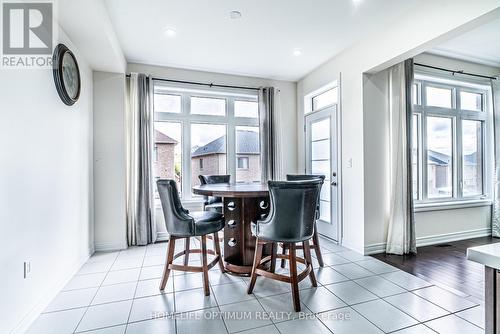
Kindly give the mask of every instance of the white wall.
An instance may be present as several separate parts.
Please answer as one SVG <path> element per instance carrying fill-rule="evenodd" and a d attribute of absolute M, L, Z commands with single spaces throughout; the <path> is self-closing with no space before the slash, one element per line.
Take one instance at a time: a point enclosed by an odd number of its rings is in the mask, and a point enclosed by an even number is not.
<path fill-rule="evenodd" d="M 316 69 L 298 82 L 297 89 L 298 116 L 297 121 L 299 169 L 303 169 L 304 142 L 303 137 L 303 116 L 304 112 L 303 99 L 305 95 L 335 80 L 341 80 L 342 148 L 342 183 L 343 245 L 364 253 L 366 235 L 371 231 L 365 229 L 365 221 L 372 213 L 365 210 L 365 199 L 380 195 L 380 189 L 370 189 L 366 193 L 364 177 L 370 177 L 365 172 L 364 160 L 363 89 L 363 73 L 368 72 L 375 73 L 409 57 L 414 56 L 447 39 L 498 16 L 500 11 L 493 11 L 500 6 L 499 1 L 491 0 L 480 1 L 454 0 L 441 0 L 443 1 L 421 2 L 398 20 L 386 23 L 391 27 L 381 25 L 379 30 L 374 32 L 368 37 Z M 352 167 L 346 165 L 352 158 Z"/>
<path fill-rule="evenodd" d="M 390 214 L 389 203 L 390 199 L 389 168 L 390 170 L 389 151 L 389 72 L 385 70 L 375 74 L 364 74 L 363 93 L 364 111 L 363 115 L 364 137 L 364 177 L 365 193 L 364 198 L 365 222 L 365 243 L 379 249 L 383 248 L 382 243 L 386 241 L 387 231 L 387 221 Z"/>
<path fill-rule="evenodd" d="M 94 135 L 94 191 L 95 209 L 94 213 L 95 227 L 95 249 L 99 251 L 123 249 L 127 247 L 126 232 L 126 155 L 125 124 L 125 74 L 94 72 L 93 79 L 94 119 L 93 123 Z"/>
<path fill-rule="evenodd" d="M 267 86 L 272 86 L 280 90 L 278 97 L 278 102 L 281 119 L 281 125 L 279 130 L 282 134 L 283 144 L 282 157 L 283 173 L 297 173 L 297 136 L 296 129 L 297 125 L 296 96 L 296 83 L 283 81 L 241 76 L 199 71 L 163 67 L 132 63 L 128 65 L 127 72 L 134 72 L 150 74 L 156 77 L 169 79 L 184 80 L 198 82 L 254 87 Z M 163 236 L 165 231 L 163 219 L 161 211 L 157 208 L 156 213 L 158 224 L 157 228 L 160 236 Z M 191 210 L 200 209 L 195 207 L 190 208 Z"/>
<path fill-rule="evenodd" d="M 417 212 L 415 216 L 416 222 L 417 245 L 421 246 L 438 243 L 444 241 L 458 240 L 488 235 L 491 235 L 491 206 L 482 206 L 480 207 L 473 207 L 460 209 L 435 211 Z"/>
<path fill-rule="evenodd" d="M 76 55 L 81 70 L 82 88 L 79 101 L 72 107 L 65 106 L 57 94 L 51 70 L 0 70 L 0 226 L 2 233 L 2 245 L 0 255 L 0 297 L 0 333 L 8 333 L 15 328 L 22 330 L 50 301 L 93 251 L 92 134 L 92 72 L 80 52 L 63 32 L 59 30 L 59 40 L 67 45 Z M 31 261 L 32 273 L 28 279 L 23 279 L 23 262 L 27 260 Z"/>

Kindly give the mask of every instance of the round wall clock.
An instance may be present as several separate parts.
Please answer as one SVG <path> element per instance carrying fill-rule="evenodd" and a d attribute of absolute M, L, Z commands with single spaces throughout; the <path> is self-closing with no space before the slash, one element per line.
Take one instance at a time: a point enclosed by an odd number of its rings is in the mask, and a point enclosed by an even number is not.
<path fill-rule="evenodd" d="M 78 99 L 80 95 L 81 81 L 79 69 L 77 61 L 73 53 L 63 44 L 58 44 L 55 49 L 53 56 L 53 75 L 57 91 L 60 97 L 65 104 L 69 106 L 73 105 Z"/>

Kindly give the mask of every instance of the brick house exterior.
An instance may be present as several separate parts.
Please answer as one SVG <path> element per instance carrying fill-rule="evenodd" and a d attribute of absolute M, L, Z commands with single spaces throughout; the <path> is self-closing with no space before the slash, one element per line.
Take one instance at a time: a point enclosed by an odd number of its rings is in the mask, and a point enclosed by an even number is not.
<path fill-rule="evenodd" d="M 241 161 L 237 161 L 236 182 L 259 182 L 261 177 L 259 141 L 259 133 L 251 131 L 237 130 L 236 157 Z M 222 136 L 205 145 L 194 150 L 191 157 L 192 181 L 193 186 L 199 184 L 198 175 L 208 175 L 227 174 L 226 168 L 227 164 L 226 159 L 226 137 Z"/>
<path fill-rule="evenodd" d="M 176 179 L 176 181 L 179 181 L 175 174 L 175 165 L 174 161 L 175 155 L 175 147 L 178 143 L 177 141 L 157 130 L 155 130 L 155 140 L 153 156 L 153 163 L 154 177 L 164 179 L 166 178 L 171 179 Z"/>

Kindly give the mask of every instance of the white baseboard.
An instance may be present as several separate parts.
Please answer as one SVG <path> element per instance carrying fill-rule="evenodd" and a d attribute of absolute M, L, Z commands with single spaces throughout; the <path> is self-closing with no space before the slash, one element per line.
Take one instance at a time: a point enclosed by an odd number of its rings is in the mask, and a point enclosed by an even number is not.
<path fill-rule="evenodd" d="M 67 284 L 80 269 L 85 262 L 89 259 L 93 252 L 89 249 L 89 254 L 80 259 L 70 266 L 65 275 L 61 275 L 63 276 L 53 284 L 51 288 L 47 289 L 44 295 L 35 303 L 34 307 L 30 310 L 13 330 L 8 333 L 15 334 L 21 334 L 26 332 L 33 323 L 52 301 L 55 297 Z"/>
<path fill-rule="evenodd" d="M 364 247 L 364 255 L 370 255 L 375 254 L 384 253 L 386 249 L 386 244 L 385 242 L 383 243 L 372 244 Z"/>
<path fill-rule="evenodd" d="M 359 249 L 354 245 L 350 243 L 345 241 L 346 240 L 342 240 L 341 246 L 342 246 L 351 250 L 353 250 L 357 252 L 358 252 L 362 251 Z"/>
<path fill-rule="evenodd" d="M 491 235 L 491 228 L 484 228 L 482 229 L 478 229 L 451 233 L 439 235 L 430 236 L 417 238 L 417 247 L 425 246 L 443 243 L 462 240 L 467 239 L 482 237 L 489 236 Z"/>
<path fill-rule="evenodd" d="M 420 247 L 456 241 L 474 238 L 489 236 L 491 235 L 491 228 L 482 228 L 473 230 L 456 232 L 444 234 L 429 236 L 419 237 L 416 241 L 417 247 Z M 364 251 L 365 255 L 377 254 L 385 252 L 386 248 L 386 242 L 382 243 L 372 244 L 364 247 Z"/>
<path fill-rule="evenodd" d="M 105 252 L 112 251 L 117 251 L 127 249 L 128 245 L 125 241 L 121 242 L 109 242 L 95 243 L 95 251 Z"/>
<path fill-rule="evenodd" d="M 169 240 L 169 236 L 168 232 L 157 232 L 157 237 L 156 241 L 159 242 L 163 241 L 167 241 Z"/>

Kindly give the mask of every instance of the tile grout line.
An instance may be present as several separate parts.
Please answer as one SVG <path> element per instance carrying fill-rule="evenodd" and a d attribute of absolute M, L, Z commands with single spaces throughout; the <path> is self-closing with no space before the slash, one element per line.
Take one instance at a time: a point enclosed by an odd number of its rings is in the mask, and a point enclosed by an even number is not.
<path fill-rule="evenodd" d="M 84 313 L 77 324 L 74 330 L 73 329 L 73 333 L 77 333 L 76 332 L 83 319 L 87 313 L 92 304 L 93 301 L 97 295 L 103 283 L 107 277 L 109 272 L 109 269 L 106 273 L 106 274 L 98 288 L 94 296 L 87 307 Z M 112 265 L 116 262 L 116 260 L 121 252 L 121 250 L 116 256 L 112 263 L 110 267 L 111 269 Z"/>
<path fill-rule="evenodd" d="M 362 302 L 349 305 L 344 300 L 328 289 L 327 285 L 332 285 L 350 281 L 362 287 L 356 280 L 371 277 L 379 277 L 405 290 L 404 292 L 397 293 L 382 297 L 374 294 L 377 298 L 370 301 L 379 300 L 385 301 L 385 302 L 413 318 L 412 316 L 386 300 L 384 299 L 393 296 L 410 292 L 420 298 L 422 298 L 426 301 L 431 303 L 442 309 L 442 307 L 412 292 L 424 289 L 435 285 L 428 286 L 410 290 L 382 276 L 383 275 L 393 272 L 405 272 L 397 267 L 395 271 L 376 273 L 356 263 L 362 261 L 371 260 L 368 259 L 353 261 L 346 259 L 349 262 L 337 265 L 325 264 L 325 267 L 330 268 L 347 279 L 344 281 L 325 284 L 318 282 L 318 287 L 325 287 L 331 293 L 345 303 L 347 308 L 354 310 L 357 314 L 358 312 L 351 307 L 353 306 L 364 303 L 369 301 Z M 138 268 L 127 268 L 116 270 L 112 270 L 113 265 L 114 265 L 124 251 L 120 251 L 116 255 L 110 268 L 105 272 L 88 273 L 74 276 L 79 276 L 90 275 L 100 273 L 106 273 L 101 283 L 98 287 L 90 287 L 66 290 L 62 290 L 61 292 L 80 290 L 84 289 L 97 288 L 96 292 L 89 305 L 85 307 L 86 309 L 74 331 L 75 333 L 87 313 L 88 309 L 93 306 L 107 304 L 121 301 L 116 301 L 92 305 L 92 303 L 100 289 L 104 286 L 109 286 L 130 283 L 134 281 L 117 283 L 106 285 L 102 285 L 110 273 L 113 272 L 136 269 Z M 336 270 L 335 266 L 343 265 L 344 264 L 355 264 L 367 271 L 373 273 L 373 275 L 357 278 L 350 278 L 341 273 Z M 131 300 L 133 301 L 129 313 L 127 321 L 127 327 L 130 320 L 131 311 L 135 300 L 152 296 L 148 296 L 136 297 L 139 282 L 142 281 L 154 280 L 158 278 L 150 278 L 142 280 L 140 278 L 143 269 L 148 248 L 146 248 L 143 258 L 139 273 L 139 278 L 135 281 L 136 285 L 133 298 Z M 444 309 L 449 314 L 422 322 L 421 322 L 416 319 L 417 323 L 424 325 L 429 322 L 452 314 L 476 327 L 481 328 L 465 318 L 460 317 L 458 313 L 481 306 L 478 304 L 474 303 L 475 305 L 453 312 Z M 254 295 L 255 298 L 266 314 L 270 314 L 265 309 L 260 300 L 283 294 L 288 294 L 291 292 L 282 292 L 266 296 L 258 297 Z M 183 291 L 176 291 L 174 286 L 173 290 L 174 304 L 174 308 L 176 308 L 175 298 L 175 294 Z M 239 282 L 228 282 L 226 283 L 217 284 L 214 286 L 221 286 L 230 284 L 241 283 Z M 214 293 L 214 298 L 216 303 L 216 307 L 220 310 L 220 304 Z M 80 308 L 80 307 L 72 308 L 49 312 L 51 313 Z M 331 312 L 342 307 L 340 307 L 318 313 Z M 239 301 L 231 303 L 224 304 L 224 306 L 238 303 L 246 301 Z M 271 321 L 275 328 L 279 331 L 275 323 L 271 318 Z M 121 324 L 118 325 L 106 326 L 102 328 L 121 326 Z M 297 319 L 290 319 L 278 323 L 296 320 Z M 213 295 L 213 285 L 211 283 L 210 287 Z M 443 289 L 443 290 L 454 295 L 453 292 Z M 301 291 L 311 289 L 312 287 L 299 290 Z M 314 270 L 318 270 L 322 267 L 317 266 Z M 195 288 L 183 290 L 186 291 L 197 289 Z M 223 321 L 224 325 L 228 331 L 225 321 Z M 378 327 L 369 320 L 367 318 L 367 321 Z M 305 304 L 306 309 L 312 312 Z M 464 297 L 456 295 L 459 299 Z M 335 254 L 339 252 L 333 252 L 330 254 Z M 177 331 L 177 320 L 175 330 Z M 377 261 L 384 262 L 376 259 L 373 260 Z M 94 263 L 103 263 L 101 262 L 91 262 Z M 151 267 L 156 265 L 146 266 L 147 267 Z M 362 314 L 359 315 L 366 319 Z M 205 307 L 199 310 L 207 309 Z M 246 284 L 245 280 L 241 281 Z M 372 293 L 374 293 L 367 289 L 366 290 Z M 409 326 L 407 327 L 412 327 L 417 325 Z M 327 325 L 320 321 L 325 326 Z M 341 255 L 337 254 L 338 256 L 342 257 Z"/>
<path fill-rule="evenodd" d="M 137 292 L 137 288 L 140 280 L 139 280 L 141 275 L 143 266 L 141 265 L 139 272 L 138 278 L 136 282 L 136 284 L 133 296 L 132 301 L 130 308 L 125 326 L 125 333 L 127 332 L 128 328 L 128 326 L 131 314 L 135 301 L 136 298 L 135 297 Z M 143 265 L 146 257 L 147 249 L 147 245 L 143 247 L 146 247 L 142 261 L 142 263 Z"/>

